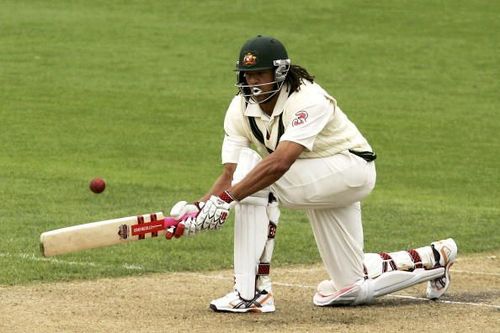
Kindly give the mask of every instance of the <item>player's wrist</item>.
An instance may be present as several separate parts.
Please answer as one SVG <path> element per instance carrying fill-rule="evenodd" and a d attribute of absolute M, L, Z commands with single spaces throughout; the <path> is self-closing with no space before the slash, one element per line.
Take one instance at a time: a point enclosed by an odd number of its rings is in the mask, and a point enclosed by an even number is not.
<path fill-rule="evenodd" d="M 224 201 L 229 204 L 233 202 L 233 201 L 237 201 L 233 195 L 229 190 L 224 190 L 218 197 Z"/>

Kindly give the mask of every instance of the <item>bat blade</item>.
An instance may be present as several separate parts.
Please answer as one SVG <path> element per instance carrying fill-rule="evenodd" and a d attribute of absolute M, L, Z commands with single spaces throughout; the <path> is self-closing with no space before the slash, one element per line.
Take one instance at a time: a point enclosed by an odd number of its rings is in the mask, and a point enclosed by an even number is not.
<path fill-rule="evenodd" d="M 172 225 L 176 225 L 178 221 L 170 217 L 165 218 L 162 212 L 155 213 L 125 217 L 83 224 L 73 226 L 45 232 L 40 235 L 40 246 L 42 254 L 46 257 L 64 254 L 78 251 L 108 246 L 165 235 L 166 228 Z"/>

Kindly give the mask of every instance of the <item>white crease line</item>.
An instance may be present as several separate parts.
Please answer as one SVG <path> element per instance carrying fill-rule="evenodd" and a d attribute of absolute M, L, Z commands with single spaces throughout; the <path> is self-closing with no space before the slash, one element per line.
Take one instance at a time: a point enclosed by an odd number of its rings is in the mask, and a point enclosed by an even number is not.
<path fill-rule="evenodd" d="M 426 298 L 418 297 L 403 295 L 386 295 L 390 297 L 401 298 L 410 299 L 426 301 L 431 302 L 435 302 L 449 304 L 466 305 L 477 306 L 490 307 L 498 309 L 500 309 L 500 305 L 496 305 L 480 303 L 466 302 L 455 301 L 445 300 L 430 300 Z"/>
<path fill-rule="evenodd" d="M 477 275 L 483 275 L 496 276 L 500 276 L 500 273 L 488 272 L 477 272 L 469 271 L 459 270 L 451 269 L 450 272 L 453 273 L 461 273 Z"/>
<path fill-rule="evenodd" d="M 22 253 L 13 255 L 9 253 L 0 253 L 0 257 L 19 258 L 24 260 L 28 260 L 38 262 L 47 262 L 53 264 L 66 265 L 75 266 L 98 267 L 120 267 L 129 270 L 144 270 L 143 266 L 135 264 L 131 264 L 125 263 L 126 264 L 116 266 L 112 265 L 105 265 L 97 264 L 93 262 L 82 262 L 68 261 L 55 258 L 51 258 L 39 257 L 33 254 Z"/>
<path fill-rule="evenodd" d="M 273 281 L 272 283 L 276 285 L 287 287 L 295 287 L 307 289 L 314 289 L 318 288 L 316 286 L 312 286 L 299 284 L 286 283 L 276 282 Z"/>

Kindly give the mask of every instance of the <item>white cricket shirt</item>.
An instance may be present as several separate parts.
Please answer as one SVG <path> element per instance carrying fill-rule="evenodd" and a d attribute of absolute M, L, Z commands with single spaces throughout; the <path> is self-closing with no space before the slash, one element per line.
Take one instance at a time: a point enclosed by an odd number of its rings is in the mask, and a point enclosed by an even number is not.
<path fill-rule="evenodd" d="M 300 86 L 300 90 L 289 95 L 288 87 L 284 85 L 279 94 L 278 99 L 271 116 L 262 111 L 258 104 L 247 104 L 241 95 L 235 96 L 227 109 L 224 124 L 225 135 L 222 148 L 222 163 L 237 163 L 240 149 L 254 144 L 261 154 L 265 155 L 276 149 L 278 141 L 290 141 L 295 142 L 305 147 L 298 159 L 327 157 L 351 149 L 359 151 L 372 151 L 371 147 L 357 128 L 347 117 L 337 105 L 336 100 L 317 84 L 306 81 Z M 261 134 L 264 141 L 264 146 L 253 134 L 250 123 L 249 117 L 253 117 L 256 126 Z M 279 139 L 280 117 L 284 131 Z"/>

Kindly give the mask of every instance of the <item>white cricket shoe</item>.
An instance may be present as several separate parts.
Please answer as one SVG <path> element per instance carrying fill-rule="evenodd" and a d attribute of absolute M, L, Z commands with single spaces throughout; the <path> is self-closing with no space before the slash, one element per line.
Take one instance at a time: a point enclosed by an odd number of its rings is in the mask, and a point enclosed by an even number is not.
<path fill-rule="evenodd" d="M 439 262 L 436 263 L 436 267 L 445 267 L 445 274 L 441 277 L 437 279 L 432 280 L 427 283 L 426 297 L 429 299 L 437 299 L 443 295 L 447 290 L 450 284 L 450 268 L 456 260 L 458 248 L 456 242 L 451 238 L 450 238 L 436 242 L 431 243 L 434 252 L 439 254 Z"/>
<path fill-rule="evenodd" d="M 263 312 L 261 313 L 273 312 L 275 311 L 274 298 L 272 292 L 268 292 L 264 290 L 263 291 L 257 292 L 253 300 L 245 300 L 240 297 L 238 292 L 234 291 L 221 298 L 214 300 L 210 303 L 210 308 L 215 311 L 220 312 L 233 312 L 237 313 L 254 312 Z"/>

